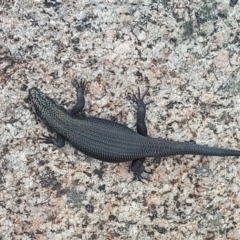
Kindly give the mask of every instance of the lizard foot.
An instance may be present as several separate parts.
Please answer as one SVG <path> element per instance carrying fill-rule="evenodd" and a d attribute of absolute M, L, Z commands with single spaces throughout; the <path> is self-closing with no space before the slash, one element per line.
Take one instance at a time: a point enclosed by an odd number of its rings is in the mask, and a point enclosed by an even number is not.
<path fill-rule="evenodd" d="M 40 140 L 42 140 L 41 143 L 52 144 L 57 147 L 60 148 L 61 148 L 65 145 L 65 141 L 64 139 L 61 135 L 57 135 L 57 138 L 54 138 L 54 137 L 50 135 L 48 136 L 43 134 L 41 138 L 37 138 Z"/>
<path fill-rule="evenodd" d="M 152 174 L 152 171 L 149 171 L 151 172 L 145 170 L 145 166 L 143 164 L 143 160 L 145 159 L 138 159 L 134 161 L 133 161 L 131 166 L 131 170 L 134 174 L 135 178 L 136 178 L 140 181 L 144 183 L 143 180 L 152 181 L 147 178 L 143 177 L 142 174 L 144 172 L 150 174 Z"/>
<path fill-rule="evenodd" d="M 144 99 L 147 94 L 149 90 L 149 87 L 148 87 L 141 97 L 140 89 L 138 87 L 138 91 L 137 95 L 135 94 L 133 94 L 131 99 L 133 99 L 131 100 L 138 105 L 136 106 L 140 109 L 141 108 L 145 109 L 147 105 L 153 102 L 154 101 L 150 101 L 146 103 L 144 103 Z"/>

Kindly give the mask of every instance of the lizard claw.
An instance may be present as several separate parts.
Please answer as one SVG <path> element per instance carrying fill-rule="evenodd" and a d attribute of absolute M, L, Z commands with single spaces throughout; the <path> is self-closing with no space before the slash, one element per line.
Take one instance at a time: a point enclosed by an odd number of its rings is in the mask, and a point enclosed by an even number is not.
<path fill-rule="evenodd" d="M 79 81 L 75 79 L 73 82 L 73 84 L 76 88 L 77 90 L 81 89 L 82 90 L 82 94 L 83 94 L 86 88 L 86 80 L 82 78 L 81 79 L 80 81 Z"/>
<path fill-rule="evenodd" d="M 41 143 L 52 144 L 53 144 L 55 139 L 53 139 L 55 138 L 50 135 L 48 136 L 44 134 L 42 134 L 42 137 L 38 138 L 38 140 L 42 140 Z"/>
<path fill-rule="evenodd" d="M 144 177 L 140 174 L 141 175 L 133 174 L 135 175 L 135 179 L 136 178 L 143 183 L 146 183 L 142 180 L 151 181 L 150 179 Z"/>
<path fill-rule="evenodd" d="M 153 171 L 148 171 L 144 170 L 145 173 L 149 174 L 153 174 Z"/>
<path fill-rule="evenodd" d="M 144 99 L 147 94 L 149 90 L 149 88 L 148 86 L 146 90 L 142 95 L 141 97 L 140 89 L 138 86 L 138 92 L 137 94 L 133 93 L 131 99 L 133 102 L 137 104 L 138 108 L 142 107 L 145 108 L 146 106 L 147 105 L 153 102 L 154 101 L 150 101 L 146 103 L 144 103 Z"/>
<path fill-rule="evenodd" d="M 62 136 L 58 134 L 57 137 L 57 138 L 52 137 L 54 136 L 49 135 L 49 136 L 42 134 L 42 137 L 41 137 L 37 139 L 42 140 L 41 143 L 52 144 L 58 148 L 62 148 L 65 144 L 65 141 L 63 137 Z"/>

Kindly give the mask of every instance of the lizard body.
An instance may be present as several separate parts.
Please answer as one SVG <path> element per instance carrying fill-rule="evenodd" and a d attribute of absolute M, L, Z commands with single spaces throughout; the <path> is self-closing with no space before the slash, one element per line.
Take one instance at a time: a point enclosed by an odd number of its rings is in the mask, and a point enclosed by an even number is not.
<path fill-rule="evenodd" d="M 128 161 L 133 161 L 132 166 L 132 170 L 140 180 L 141 174 L 144 170 L 143 163 L 146 157 L 157 157 L 184 154 L 219 156 L 240 156 L 240 151 L 200 145 L 191 143 L 181 142 L 176 142 L 168 140 L 153 138 L 147 136 L 147 129 L 145 123 L 146 104 L 144 104 L 143 99 L 146 93 L 141 98 L 138 92 L 138 97 L 134 95 L 134 99 L 138 106 L 138 114 L 137 125 L 138 133 L 124 125 L 119 123 L 104 119 L 84 116 L 78 117 L 77 113 L 81 112 L 84 106 L 85 102 L 83 94 L 84 94 L 85 85 L 82 81 L 78 86 L 77 91 L 77 103 L 70 112 L 58 104 L 52 99 L 33 86 L 29 91 L 29 96 L 33 104 L 36 114 L 40 117 L 50 130 L 57 133 L 57 138 L 45 135 L 43 139 L 45 143 L 52 143 L 59 147 L 63 147 L 66 139 L 77 149 L 89 156 L 103 161 L 116 163 Z"/>

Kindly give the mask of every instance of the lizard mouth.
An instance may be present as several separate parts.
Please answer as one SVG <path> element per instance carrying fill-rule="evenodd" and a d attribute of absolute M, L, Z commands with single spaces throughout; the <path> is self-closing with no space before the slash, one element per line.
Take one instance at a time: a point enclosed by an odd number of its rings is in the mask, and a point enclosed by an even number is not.
<path fill-rule="evenodd" d="M 36 94 L 40 92 L 39 91 L 36 87 L 33 87 L 29 89 L 29 96 L 28 96 L 31 101 L 33 101 L 34 96 L 38 95 Z"/>

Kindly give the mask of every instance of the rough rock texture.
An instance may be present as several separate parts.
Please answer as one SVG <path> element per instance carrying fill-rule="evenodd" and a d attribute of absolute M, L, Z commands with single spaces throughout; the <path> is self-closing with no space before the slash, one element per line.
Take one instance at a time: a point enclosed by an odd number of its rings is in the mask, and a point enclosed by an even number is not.
<path fill-rule="evenodd" d="M 240 159 L 231 157 L 222 158 L 214 157 L 177 156 L 159 159 L 148 159 L 145 166 L 154 173 L 146 184 L 132 180 L 132 174 L 129 170 L 130 163 L 117 164 L 103 163 L 85 156 L 68 144 L 62 149 L 55 150 L 50 146 L 40 143 L 37 139 L 48 130 L 37 121 L 27 100 L 28 88 L 36 86 L 69 109 L 75 103 L 75 91 L 72 85 L 73 79 L 87 78 L 86 111 L 91 115 L 116 120 L 134 128 L 135 120 L 135 109 L 129 98 L 129 94 L 136 92 L 138 85 L 143 92 L 150 85 L 148 100 L 155 101 L 148 106 L 147 117 L 149 135 L 181 141 L 194 141 L 198 143 L 240 149 L 240 5 L 239 0 L 209 1 L 170 1 L 164 0 L 128 1 L 112 0 L 106 1 L 17 0 L 0 2 L 0 130 L 1 134 L 0 149 L 0 239 L 129 239 L 240 239 Z"/>

